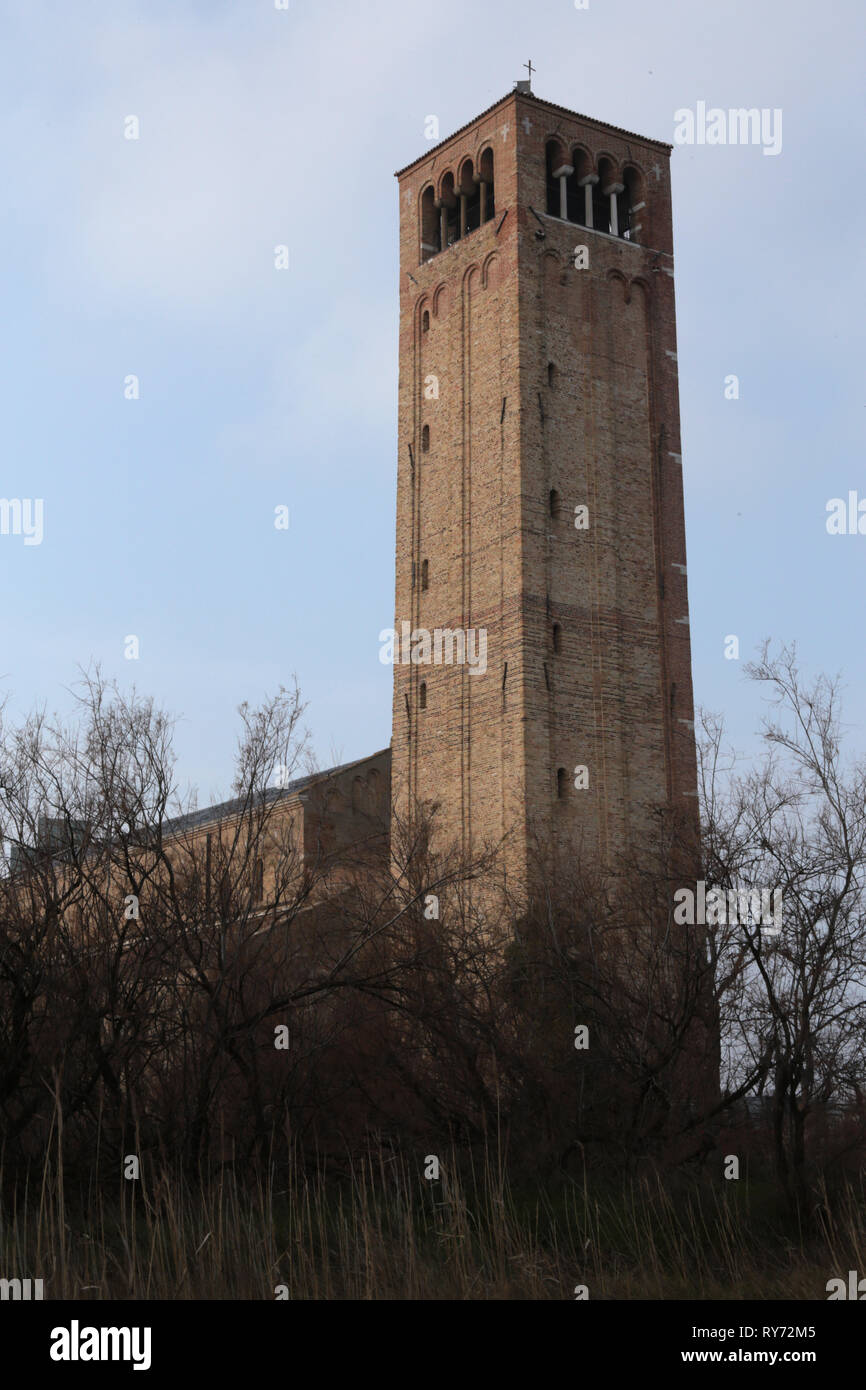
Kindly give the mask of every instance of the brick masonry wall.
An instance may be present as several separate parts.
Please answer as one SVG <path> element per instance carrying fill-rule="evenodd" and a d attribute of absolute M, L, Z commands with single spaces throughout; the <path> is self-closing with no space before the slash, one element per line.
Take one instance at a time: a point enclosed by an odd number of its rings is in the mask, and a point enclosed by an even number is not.
<path fill-rule="evenodd" d="M 550 869 L 566 868 L 580 853 L 609 864 L 646 844 L 656 806 L 673 805 L 694 820 L 696 779 L 679 425 L 668 146 L 631 136 L 516 92 L 400 175 L 400 358 L 395 627 L 487 628 L 487 672 L 473 675 L 466 666 L 395 665 L 392 780 L 401 815 L 416 801 L 438 803 L 441 843 L 454 842 L 470 854 L 508 834 L 510 874 L 525 881 L 534 830 L 548 847 Z M 546 215 L 545 145 L 554 134 L 563 144 L 638 170 L 645 190 L 640 245 Z M 420 265 L 420 198 L 425 189 L 489 147 L 494 151 L 495 218 Z M 589 529 L 574 529 L 574 506 L 589 507 Z M 574 768 L 588 767 L 589 789 L 573 789 Z M 590 267 L 575 269 L 574 247 L 587 246 Z M 567 795 L 557 799 L 556 771 L 566 769 Z M 550 490 L 560 494 L 560 516 L 550 517 Z M 422 561 L 429 563 L 429 588 L 420 588 Z M 561 628 L 561 651 L 553 651 L 553 623 Z M 430 376 L 438 378 L 438 399 L 429 398 Z M 422 450 L 423 426 L 429 426 L 429 451 Z"/>

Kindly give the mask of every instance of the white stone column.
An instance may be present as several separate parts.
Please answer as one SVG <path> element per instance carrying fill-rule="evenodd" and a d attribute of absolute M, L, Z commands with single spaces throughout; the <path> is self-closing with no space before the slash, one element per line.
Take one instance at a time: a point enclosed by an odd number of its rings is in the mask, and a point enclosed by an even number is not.
<path fill-rule="evenodd" d="M 564 165 L 553 171 L 553 177 L 559 180 L 560 190 L 560 211 L 559 215 L 562 220 L 567 220 L 567 180 L 574 172 L 573 166 Z"/>
<path fill-rule="evenodd" d="M 592 194 L 593 186 L 598 183 L 600 177 L 596 174 L 590 174 L 585 176 L 578 181 L 579 187 L 584 187 L 585 205 L 585 224 L 589 229 L 593 229 L 593 203 Z"/>
<path fill-rule="evenodd" d="M 618 218 L 617 195 L 624 191 L 624 184 L 620 183 L 611 183 L 601 191 L 610 198 L 610 223 L 611 235 L 619 236 L 618 225 Z"/>

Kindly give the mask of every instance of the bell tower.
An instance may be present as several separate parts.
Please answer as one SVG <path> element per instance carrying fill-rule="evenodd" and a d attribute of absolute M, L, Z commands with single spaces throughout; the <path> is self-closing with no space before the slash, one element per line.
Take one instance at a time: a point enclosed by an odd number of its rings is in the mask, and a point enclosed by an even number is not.
<path fill-rule="evenodd" d="M 677 378 L 669 146 L 541 101 L 524 82 L 481 115 L 398 173 L 400 214 L 400 353 L 392 779 L 398 812 L 436 803 L 436 834 L 470 854 L 502 840 L 511 881 L 529 883 L 535 844 L 543 845 L 545 871 L 556 876 L 582 855 L 603 866 L 621 864 L 647 843 L 660 807 L 697 826 L 696 772 Z"/>

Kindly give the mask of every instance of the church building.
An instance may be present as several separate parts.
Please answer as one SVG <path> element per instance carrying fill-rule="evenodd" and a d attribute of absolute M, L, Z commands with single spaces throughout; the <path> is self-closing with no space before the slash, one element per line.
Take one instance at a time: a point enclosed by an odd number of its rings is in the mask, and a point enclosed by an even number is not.
<path fill-rule="evenodd" d="M 541 845 L 544 873 L 554 882 L 579 861 L 616 872 L 649 845 L 661 811 L 696 838 L 698 809 L 678 395 L 669 146 L 542 100 L 523 82 L 482 114 L 399 171 L 399 383 L 392 747 L 285 789 L 301 845 L 338 857 L 371 836 L 371 806 L 379 811 L 379 835 L 409 824 L 432 809 L 436 841 L 469 859 L 498 844 L 509 884 L 530 888 Z M 224 806 L 198 813 L 199 830 L 226 818 Z"/>

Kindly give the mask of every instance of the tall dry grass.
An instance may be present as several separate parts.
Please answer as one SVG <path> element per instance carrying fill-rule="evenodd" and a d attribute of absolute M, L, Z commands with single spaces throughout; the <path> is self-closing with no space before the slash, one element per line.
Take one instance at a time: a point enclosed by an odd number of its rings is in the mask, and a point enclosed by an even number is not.
<path fill-rule="evenodd" d="M 475 1164 L 453 1152 L 441 1157 L 441 1180 L 430 1183 L 423 1178 L 424 1158 L 397 1157 L 382 1147 L 336 1172 L 322 1162 L 311 1171 L 298 1163 L 251 1182 L 227 1165 L 219 1175 L 195 1183 L 181 1173 L 145 1167 L 140 1180 L 75 1184 L 64 1175 L 59 1131 L 41 1173 L 14 1184 L 0 1170 L 0 1278 L 43 1278 L 46 1299 L 274 1299 L 281 1285 L 292 1299 L 573 1299 L 577 1285 L 586 1285 L 590 1299 L 824 1298 L 827 1279 L 853 1268 L 866 1272 L 866 1191 L 851 1185 L 816 1200 L 815 1210 L 795 1221 L 777 1209 L 772 1188 L 752 1182 L 646 1176 L 613 1182 L 591 1174 L 540 1192 L 515 1191 L 495 1155 Z"/>

